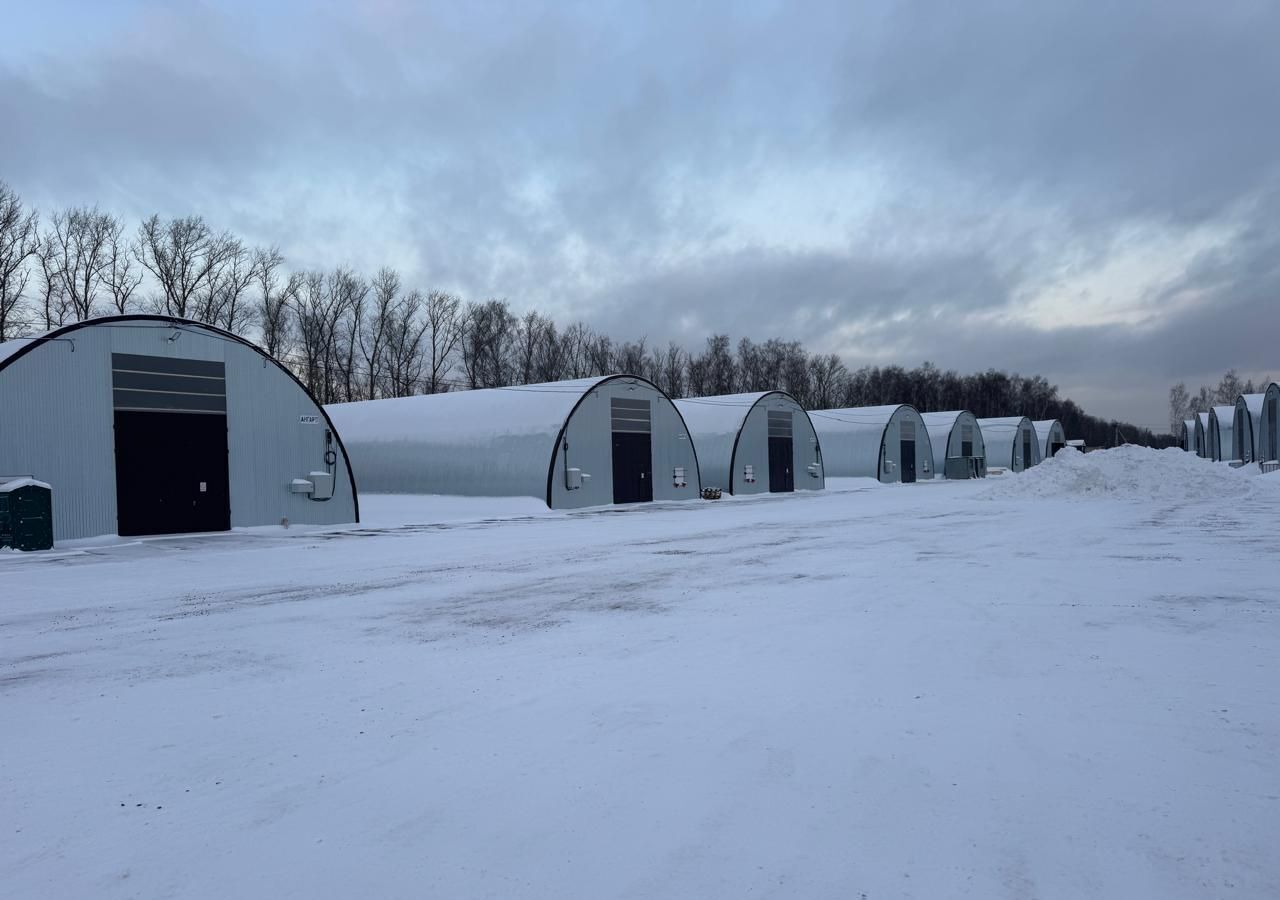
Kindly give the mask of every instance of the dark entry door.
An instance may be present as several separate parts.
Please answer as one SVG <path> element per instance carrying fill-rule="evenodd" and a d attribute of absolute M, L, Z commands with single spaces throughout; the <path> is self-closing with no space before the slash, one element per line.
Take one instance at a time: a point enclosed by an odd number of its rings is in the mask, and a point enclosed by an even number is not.
<path fill-rule="evenodd" d="M 904 483 L 916 483 L 916 442 L 912 440 L 900 440 L 901 480 Z"/>
<path fill-rule="evenodd" d="M 1022 467 L 1024 470 L 1032 467 L 1032 445 L 1031 438 L 1029 433 L 1024 433 L 1022 444 Z"/>
<path fill-rule="evenodd" d="M 191 413 L 126 411 L 115 411 L 115 451 L 119 534 L 124 536 L 229 530 L 230 526 L 227 430 L 227 416 Z"/>
<path fill-rule="evenodd" d="M 613 500 L 615 504 L 646 502 L 653 500 L 652 471 L 652 454 L 651 435 L 647 433 L 614 432 L 612 436 L 613 444 L 612 448 Z"/>
<path fill-rule="evenodd" d="M 1051 457 L 1056 456 L 1056 453 L 1064 448 L 1066 444 L 1055 441 L 1050 444 L 1050 451 L 1049 456 Z"/>
<path fill-rule="evenodd" d="M 792 438 L 769 437 L 768 441 L 769 461 L 769 492 L 794 492 L 794 473 L 793 469 L 794 451 Z"/>

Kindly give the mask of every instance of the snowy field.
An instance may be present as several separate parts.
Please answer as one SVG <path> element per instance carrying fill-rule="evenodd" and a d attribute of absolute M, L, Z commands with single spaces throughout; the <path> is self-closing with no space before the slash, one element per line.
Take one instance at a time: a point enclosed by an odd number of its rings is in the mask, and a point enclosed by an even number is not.
<path fill-rule="evenodd" d="M 270 530 L 165 540 L 97 542 L 40 555 L 0 554 L 0 894 L 6 897 L 880 898 L 1280 898 L 1280 476 L 1251 476 L 1178 453 L 1128 449 L 1050 461 L 1032 472 L 975 482 L 886 487 L 855 481 L 824 493 L 552 514 L 536 502 L 364 497 L 366 525 L 326 532 Z"/>

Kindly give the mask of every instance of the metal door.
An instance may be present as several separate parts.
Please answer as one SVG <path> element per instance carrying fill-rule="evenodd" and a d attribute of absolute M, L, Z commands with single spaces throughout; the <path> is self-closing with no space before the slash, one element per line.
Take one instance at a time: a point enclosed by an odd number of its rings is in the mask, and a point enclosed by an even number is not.
<path fill-rule="evenodd" d="M 652 469 L 652 446 L 650 433 L 624 432 L 613 432 L 612 440 L 613 503 L 618 504 L 646 502 L 653 500 Z"/>
<path fill-rule="evenodd" d="M 901 478 L 902 483 L 916 483 L 916 442 L 912 440 L 900 440 Z"/>
<path fill-rule="evenodd" d="M 769 464 L 769 492 L 794 492 L 794 473 L 793 469 L 794 451 L 793 438 L 774 437 L 770 436 L 768 440 Z"/>
<path fill-rule="evenodd" d="M 230 530 L 227 418 L 223 415 L 165 412 L 115 411 L 115 449 L 118 533 L 123 536 Z"/>

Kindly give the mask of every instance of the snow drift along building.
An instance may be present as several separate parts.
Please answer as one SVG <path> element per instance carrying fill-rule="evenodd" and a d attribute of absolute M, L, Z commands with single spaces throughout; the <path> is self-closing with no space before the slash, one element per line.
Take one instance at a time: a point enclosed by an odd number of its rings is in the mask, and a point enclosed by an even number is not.
<path fill-rule="evenodd" d="M 1063 427 L 1057 419 L 1033 421 L 1033 425 L 1035 429 L 1041 457 L 1041 461 L 1052 458 L 1057 452 L 1066 446 L 1066 439 Z"/>
<path fill-rule="evenodd" d="M 696 449 L 681 414 L 664 392 L 643 377 L 616 375 L 569 381 L 329 405 L 327 410 L 343 433 L 357 478 L 365 492 L 537 497 L 555 508 L 695 498 L 701 493 Z"/>
<path fill-rule="evenodd" d="M 825 484 L 820 443 L 809 416 L 791 395 L 780 391 L 763 392 L 685 399 L 674 401 L 690 431 L 697 450 L 701 481 L 709 487 L 719 487 L 733 494 L 776 492 L 823 488 Z"/>
<path fill-rule="evenodd" d="M 932 450 L 934 476 L 952 479 L 982 478 L 986 476 L 985 446 L 981 430 L 974 415 L 968 411 L 928 412 L 921 415 L 929 436 Z"/>
<path fill-rule="evenodd" d="M 826 475 L 837 477 L 871 477 L 885 483 L 901 482 L 908 483 L 933 478 L 933 453 L 930 438 L 920 413 L 911 405 L 888 405 L 888 406 L 811 411 L 810 416 L 823 449 Z"/>
<path fill-rule="evenodd" d="M 1232 435 L 1233 424 L 1235 419 L 1235 406 L 1217 406 L 1210 409 L 1208 416 L 1207 441 L 1209 450 L 1208 457 L 1214 461 L 1230 461 L 1233 448 Z"/>
<path fill-rule="evenodd" d="M 1203 431 L 1198 416 L 1197 418 L 1185 420 L 1183 424 L 1182 448 L 1188 452 L 1200 455 L 1200 448 L 1203 442 Z"/>
<path fill-rule="evenodd" d="M 0 476 L 31 476 L 52 486 L 55 540 L 110 534 L 135 535 L 213 531 L 281 523 L 332 524 L 359 521 L 356 491 L 339 434 L 307 390 L 290 372 L 243 338 L 206 325 L 162 316 L 130 315 L 90 319 L 32 338 L 0 343 Z"/>
<path fill-rule="evenodd" d="M 978 419 L 986 445 L 988 466 L 998 466 L 1016 472 L 1021 472 L 1041 462 L 1040 444 L 1033 422 L 1025 416 Z"/>

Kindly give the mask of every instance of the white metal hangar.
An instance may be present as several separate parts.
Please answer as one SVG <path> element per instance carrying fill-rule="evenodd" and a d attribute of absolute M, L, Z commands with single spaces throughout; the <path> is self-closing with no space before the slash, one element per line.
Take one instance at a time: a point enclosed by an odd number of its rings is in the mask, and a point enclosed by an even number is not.
<path fill-rule="evenodd" d="M 1209 447 L 1208 457 L 1214 461 L 1230 461 L 1233 447 L 1232 432 L 1235 415 L 1235 406 L 1216 406 L 1210 409 L 1208 416 L 1207 442 Z"/>
<path fill-rule="evenodd" d="M 1208 412 L 1200 412 L 1196 414 L 1199 425 L 1199 429 L 1200 441 L 1197 450 L 1198 455 L 1203 458 L 1212 458 L 1210 447 L 1209 431 L 1210 421 Z"/>
<path fill-rule="evenodd" d="M 986 445 L 988 465 L 1004 467 L 1014 472 L 1021 472 L 1041 462 L 1040 445 L 1033 422 L 1025 416 L 978 419 Z"/>
<path fill-rule="evenodd" d="M 1055 419 L 1034 421 L 1033 426 L 1036 432 L 1041 457 L 1041 461 L 1052 458 L 1057 452 L 1066 446 L 1065 432 L 1059 420 Z"/>
<path fill-rule="evenodd" d="M 330 524 L 358 522 L 358 499 L 342 442 L 328 417 L 294 375 L 245 339 L 201 323 L 161 316 L 127 315 L 86 320 L 38 336 L 0 343 L 0 476 L 30 476 L 52 485 L 55 540 L 65 540 L 108 534 L 139 535 L 216 531 L 281 523 Z"/>
<path fill-rule="evenodd" d="M 933 479 L 933 452 L 928 432 L 919 412 L 911 405 L 885 405 L 887 406 L 811 411 L 810 417 L 823 448 L 825 473 L 833 477 L 871 477 L 885 483 L 904 482 Z"/>
<path fill-rule="evenodd" d="M 956 479 L 982 478 L 986 475 L 986 452 L 982 432 L 974 415 L 967 411 L 922 413 L 922 417 L 929 435 L 933 457 L 933 469 L 935 476 Z"/>
<path fill-rule="evenodd" d="M 1182 447 L 1188 452 L 1199 455 L 1204 436 L 1202 427 L 1198 417 L 1191 419 L 1185 420 L 1183 424 Z"/>
<path fill-rule="evenodd" d="M 1241 395 L 1237 398 L 1233 417 L 1232 434 L 1232 458 L 1248 463 L 1258 460 L 1258 438 L 1260 422 L 1266 394 L 1258 394 Z"/>
<path fill-rule="evenodd" d="M 554 509 L 699 497 L 701 493 L 697 454 L 681 413 L 662 390 L 641 376 L 615 375 L 567 381 L 328 405 L 327 410 L 343 433 L 356 475 L 364 492 L 489 496 L 529 496 L 541 499 Z"/>
<path fill-rule="evenodd" d="M 1261 463 L 1280 461 L 1280 384 L 1270 383 L 1263 395 L 1262 411 L 1259 417 L 1257 433 L 1257 460 Z"/>
<path fill-rule="evenodd" d="M 781 391 L 762 392 L 684 399 L 674 401 L 689 429 L 697 450 L 701 481 L 709 487 L 720 487 L 735 495 L 769 492 L 774 493 L 823 488 L 825 483 L 821 447 L 810 417 L 791 395 Z"/>

